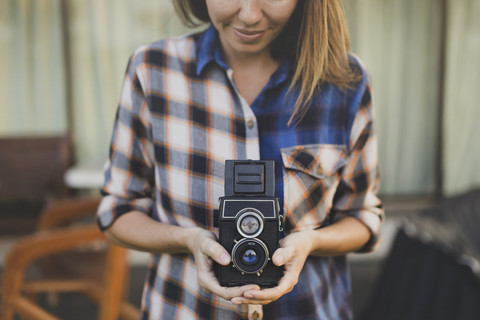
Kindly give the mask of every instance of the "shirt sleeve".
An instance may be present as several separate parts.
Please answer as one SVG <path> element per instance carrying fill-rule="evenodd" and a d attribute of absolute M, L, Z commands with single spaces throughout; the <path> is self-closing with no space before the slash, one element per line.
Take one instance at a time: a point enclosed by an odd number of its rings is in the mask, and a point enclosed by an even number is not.
<path fill-rule="evenodd" d="M 153 146 L 151 136 L 151 124 L 149 111 L 144 94 L 143 83 L 137 67 L 140 63 L 141 54 L 134 54 L 129 61 L 122 88 L 119 106 L 117 112 L 111 141 L 109 158 L 105 165 L 105 180 L 102 192 L 103 198 L 97 211 L 97 223 L 102 231 L 109 227 L 117 218 L 126 213 L 133 211 L 140 211 L 150 215 L 153 203 L 152 194 L 154 177 L 153 164 Z"/>
<path fill-rule="evenodd" d="M 346 164 L 343 169 L 340 182 L 334 197 L 332 211 L 333 221 L 337 221 L 345 217 L 353 217 L 359 220 L 367 226 L 371 234 L 371 237 L 367 244 L 359 251 L 366 252 L 373 250 L 378 243 L 380 238 L 380 228 L 381 224 L 384 219 L 384 210 L 381 202 L 377 195 L 379 184 L 377 140 L 373 124 L 373 109 L 370 86 L 367 79 L 363 79 L 359 89 L 356 93 L 351 106 L 353 121 L 350 132 L 348 144 L 349 148 L 349 156 Z"/>

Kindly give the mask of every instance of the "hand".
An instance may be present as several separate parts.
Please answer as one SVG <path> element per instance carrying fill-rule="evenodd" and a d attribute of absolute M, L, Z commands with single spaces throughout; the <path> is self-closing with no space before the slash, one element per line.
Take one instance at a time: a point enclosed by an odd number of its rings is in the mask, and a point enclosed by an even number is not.
<path fill-rule="evenodd" d="M 234 304 L 267 304 L 278 299 L 285 294 L 291 291 L 296 284 L 297 284 L 299 275 L 310 252 L 311 246 L 311 237 L 309 237 L 309 231 L 301 231 L 303 232 L 292 233 L 280 241 L 280 248 L 276 250 L 272 257 L 273 263 L 277 266 L 284 266 L 284 274 L 276 287 L 259 290 L 247 290 L 243 295 L 243 297 L 235 297 L 230 301 Z"/>
<path fill-rule="evenodd" d="M 236 297 L 241 297 L 248 291 L 254 292 L 260 290 L 259 285 L 247 285 L 239 287 L 221 287 L 213 271 L 213 260 L 222 265 L 227 265 L 231 262 L 231 258 L 227 251 L 218 242 L 214 234 L 204 229 L 197 229 L 191 238 L 189 247 L 194 257 L 197 270 L 199 285 L 207 292 L 211 292 L 227 300 L 230 300 Z"/>

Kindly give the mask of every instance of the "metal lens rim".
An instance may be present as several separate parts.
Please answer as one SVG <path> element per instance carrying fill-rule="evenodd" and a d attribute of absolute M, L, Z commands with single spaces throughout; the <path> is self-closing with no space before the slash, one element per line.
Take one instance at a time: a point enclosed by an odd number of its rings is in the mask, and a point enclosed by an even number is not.
<path fill-rule="evenodd" d="M 264 269 L 268 262 L 269 258 L 269 252 L 267 247 L 262 241 L 258 239 L 253 239 L 245 238 L 236 243 L 232 250 L 232 260 L 234 265 L 236 269 L 243 273 L 248 274 L 255 274 L 262 271 Z M 254 242 L 258 244 L 264 250 L 265 256 L 263 264 L 258 268 L 254 270 L 249 271 L 245 270 L 237 263 L 236 254 L 239 247 L 246 242 Z"/>
<path fill-rule="evenodd" d="M 255 238 L 262 233 L 264 225 L 263 216 L 259 211 L 253 208 L 246 208 L 237 213 L 236 218 L 237 216 L 237 229 L 238 231 L 243 237 L 248 238 Z M 259 224 L 259 229 L 253 234 L 248 234 L 244 232 L 243 231 L 241 227 L 241 223 L 247 216 L 252 216 L 256 218 L 258 220 Z"/>

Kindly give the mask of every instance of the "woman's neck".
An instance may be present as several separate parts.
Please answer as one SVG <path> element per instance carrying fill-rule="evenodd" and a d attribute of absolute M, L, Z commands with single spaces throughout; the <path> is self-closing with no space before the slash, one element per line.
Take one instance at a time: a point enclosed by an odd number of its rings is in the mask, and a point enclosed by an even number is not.
<path fill-rule="evenodd" d="M 269 51 L 264 53 L 252 55 L 244 54 L 225 54 L 227 63 L 233 71 L 233 80 L 239 92 L 249 105 L 251 105 L 262 90 L 267 84 L 271 76 L 276 70 L 278 67 L 280 62 L 272 58 Z"/>
<path fill-rule="evenodd" d="M 264 70 L 273 69 L 275 70 L 278 66 L 279 62 L 272 58 L 269 47 L 260 52 L 252 53 L 248 53 L 236 52 L 228 49 L 224 47 L 223 51 L 224 51 L 226 62 L 230 66 L 232 70 L 236 71 L 237 69 L 252 68 L 260 68 Z"/>

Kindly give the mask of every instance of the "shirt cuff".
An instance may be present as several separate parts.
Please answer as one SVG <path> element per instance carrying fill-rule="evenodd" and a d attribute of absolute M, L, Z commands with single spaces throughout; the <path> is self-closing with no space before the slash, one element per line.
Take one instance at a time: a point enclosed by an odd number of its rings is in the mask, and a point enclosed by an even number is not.
<path fill-rule="evenodd" d="M 97 215 L 96 220 L 99 227 L 102 232 L 112 225 L 114 221 L 122 215 L 129 212 L 134 211 L 139 211 L 144 213 L 150 215 L 153 201 L 151 198 L 146 198 L 126 199 L 118 197 L 111 195 L 106 195 L 102 200 L 97 211 Z"/>
<path fill-rule="evenodd" d="M 336 222 L 346 217 L 352 217 L 362 222 L 369 230 L 371 235 L 369 241 L 360 249 L 356 252 L 370 252 L 374 250 L 381 241 L 380 227 L 384 219 L 384 211 L 383 207 L 373 207 L 366 209 L 362 210 L 348 211 L 336 211 L 334 217 L 333 222 Z"/>

